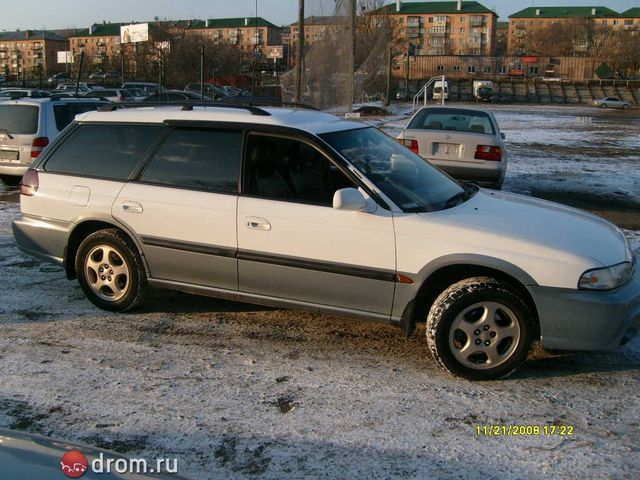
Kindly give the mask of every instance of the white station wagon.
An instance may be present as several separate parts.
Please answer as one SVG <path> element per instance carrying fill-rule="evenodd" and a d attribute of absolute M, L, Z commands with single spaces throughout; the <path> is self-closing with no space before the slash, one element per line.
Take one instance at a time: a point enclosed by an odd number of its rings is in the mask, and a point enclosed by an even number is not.
<path fill-rule="evenodd" d="M 614 349 L 629 339 L 640 326 L 640 279 L 629 244 L 618 228 L 596 216 L 557 204 L 517 195 L 485 190 L 453 180 L 379 130 L 319 112 L 296 109 L 192 105 L 109 110 L 83 114 L 50 145 L 23 178 L 21 189 L 22 214 L 12 223 L 17 244 L 28 253 L 63 265 L 69 279 L 77 278 L 88 299 L 105 310 L 126 311 L 140 305 L 147 287 L 160 287 L 261 304 L 304 309 L 395 324 L 411 335 L 417 323 L 426 321 L 427 341 L 438 364 L 453 374 L 472 379 L 491 379 L 507 375 L 524 362 L 535 339 L 552 349 Z"/>

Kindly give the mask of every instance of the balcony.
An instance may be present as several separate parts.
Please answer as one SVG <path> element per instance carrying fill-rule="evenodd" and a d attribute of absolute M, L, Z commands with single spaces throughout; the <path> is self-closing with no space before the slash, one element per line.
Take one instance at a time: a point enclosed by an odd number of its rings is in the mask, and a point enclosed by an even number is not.
<path fill-rule="evenodd" d="M 434 37 L 446 37 L 448 33 L 447 31 L 432 31 L 430 30 L 429 32 L 429 36 Z"/>
<path fill-rule="evenodd" d="M 473 27 L 479 27 L 484 25 L 485 16 L 472 16 L 470 19 L 470 26 Z"/>
<path fill-rule="evenodd" d="M 444 46 L 440 47 L 432 47 L 428 49 L 427 50 L 427 55 L 445 55 L 445 50 Z"/>

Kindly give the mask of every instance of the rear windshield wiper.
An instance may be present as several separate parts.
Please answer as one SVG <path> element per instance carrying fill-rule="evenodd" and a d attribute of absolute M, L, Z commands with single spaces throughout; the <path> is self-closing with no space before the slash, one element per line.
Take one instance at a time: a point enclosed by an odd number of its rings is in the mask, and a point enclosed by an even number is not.
<path fill-rule="evenodd" d="M 0 133 L 4 134 L 10 139 L 14 139 L 14 138 L 11 134 L 7 129 L 0 129 Z"/>

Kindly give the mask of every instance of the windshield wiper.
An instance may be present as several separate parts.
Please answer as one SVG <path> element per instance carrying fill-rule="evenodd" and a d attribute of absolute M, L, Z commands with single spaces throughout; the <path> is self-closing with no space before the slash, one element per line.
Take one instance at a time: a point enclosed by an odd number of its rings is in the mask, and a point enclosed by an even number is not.
<path fill-rule="evenodd" d="M 454 195 L 445 202 L 445 208 L 450 208 L 458 205 L 465 202 L 470 198 L 478 191 L 478 187 L 474 184 L 468 183 L 462 183 L 461 186 L 464 190 Z"/>
<path fill-rule="evenodd" d="M 0 129 L 0 133 L 2 133 L 6 135 L 9 139 L 14 139 L 14 138 L 11 134 L 7 129 Z"/>

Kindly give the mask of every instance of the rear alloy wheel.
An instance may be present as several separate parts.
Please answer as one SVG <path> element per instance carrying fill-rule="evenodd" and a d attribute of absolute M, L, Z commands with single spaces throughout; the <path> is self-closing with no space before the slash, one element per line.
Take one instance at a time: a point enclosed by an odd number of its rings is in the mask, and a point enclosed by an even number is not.
<path fill-rule="evenodd" d="M 116 229 L 109 229 L 96 232 L 85 239 L 81 244 L 77 252 L 75 265 L 77 277 L 81 287 L 90 301 L 100 308 L 111 311 L 124 311 L 132 309 L 141 303 L 144 290 L 146 286 L 146 277 L 142 261 L 134 245 L 123 233 Z"/>
<path fill-rule="evenodd" d="M 427 340 L 432 354 L 441 367 L 454 375 L 473 380 L 489 380 L 503 377 L 511 373 L 525 361 L 530 350 L 533 340 L 533 325 L 531 312 L 519 296 L 505 284 L 489 277 L 477 277 L 464 280 L 451 286 L 438 297 L 431 308 L 427 321 Z"/>
<path fill-rule="evenodd" d="M 608 109 L 608 105 L 605 103 L 604 102 L 601 106 L 601 107 L 606 109 L 607 107 Z"/>
<path fill-rule="evenodd" d="M 629 109 L 630 105 L 629 107 L 629 104 L 624 104 L 623 107 L 623 109 Z"/>

